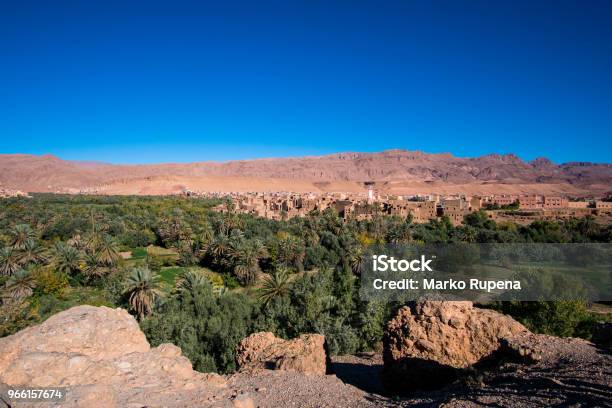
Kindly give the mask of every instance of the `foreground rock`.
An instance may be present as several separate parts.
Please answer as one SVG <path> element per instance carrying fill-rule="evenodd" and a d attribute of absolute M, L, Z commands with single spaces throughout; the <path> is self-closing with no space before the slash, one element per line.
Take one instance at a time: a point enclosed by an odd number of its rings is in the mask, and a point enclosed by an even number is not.
<path fill-rule="evenodd" d="M 560 338 L 544 335 L 521 334 L 503 341 L 501 352 L 506 353 L 496 366 L 489 367 L 489 370 L 479 371 L 438 391 L 432 392 L 419 392 L 412 394 L 411 398 L 398 403 L 404 407 L 441 406 L 455 408 L 489 406 L 514 408 L 515 407 L 597 407 L 612 406 L 612 356 L 595 347 L 585 340 L 572 338 Z M 513 355 L 519 358 L 514 361 L 505 359 Z"/>
<path fill-rule="evenodd" d="M 41 324 L 23 330 L 11 336 L 0 339 L 0 407 L 31 407 L 31 403 L 12 403 L 4 397 L 9 387 L 66 387 L 67 396 L 61 408 L 114 407 L 140 408 L 169 407 L 195 408 L 208 407 L 242 408 L 298 406 L 303 407 L 375 407 L 368 394 L 352 386 L 345 384 L 334 375 L 305 375 L 296 371 L 324 374 L 326 357 L 322 336 L 312 335 L 289 341 L 274 338 L 274 346 L 268 343 L 257 341 L 257 336 L 245 343 L 271 346 L 270 350 L 280 354 L 282 344 L 287 347 L 276 361 L 282 371 L 261 370 L 255 375 L 250 372 L 243 372 L 227 377 L 196 372 L 178 347 L 167 343 L 152 349 L 135 320 L 125 310 L 102 307 L 79 306 L 57 314 Z M 249 355 L 254 366 L 263 349 Z M 57 407 L 58 403 L 38 403 L 37 407 Z"/>
<path fill-rule="evenodd" d="M 7 386 L 59 386 L 68 388 L 66 402 L 35 404 L 38 408 L 108 407 L 147 408 L 162 407 L 206 408 L 303 407 L 391 407 L 434 406 L 457 407 L 492 406 L 506 407 L 557 406 L 612 406 L 612 357 L 584 340 L 535 335 L 525 331 L 499 340 L 500 347 L 494 354 L 503 354 L 486 369 L 464 369 L 469 373 L 442 389 L 428 392 L 418 391 L 403 399 L 389 398 L 376 394 L 382 391 L 377 378 L 383 362 L 379 354 L 370 353 L 334 359 L 335 375 L 311 375 L 296 371 L 247 369 L 226 377 L 195 372 L 178 347 L 168 344 L 151 349 L 134 319 L 123 310 L 82 306 L 60 313 L 41 324 L 0 340 L 0 395 L 5 394 Z M 268 333 L 261 333 L 244 340 L 241 360 L 245 366 L 261 367 L 262 362 L 280 360 L 263 358 L 266 349 L 282 351 L 281 344 L 286 344 L 291 351 L 281 354 L 286 362 L 293 361 L 295 368 L 303 367 L 306 356 L 312 353 L 320 371 L 322 357 L 320 336 L 308 336 L 288 341 L 278 339 Z M 398 372 L 398 377 L 411 382 L 415 377 L 402 376 L 407 372 Z M 32 407 L 27 403 L 10 405 L 14 407 Z M 0 396 L 0 408 L 8 407 Z M 479 312 L 467 307 L 467 314 Z"/>
<path fill-rule="evenodd" d="M 470 366 L 490 355 L 500 347 L 500 340 L 522 333 L 527 333 L 525 327 L 511 318 L 494 311 L 474 308 L 471 302 L 456 302 L 426 301 L 418 303 L 411 308 L 403 307 L 387 325 L 384 338 L 385 383 L 392 389 L 403 390 L 414 388 L 434 388 L 454 378 L 457 369 L 462 369 Z"/>
<path fill-rule="evenodd" d="M 246 371 L 262 369 L 268 369 L 298 372 L 308 374 L 324 375 L 328 370 L 329 357 L 326 353 L 324 336 L 317 334 L 307 334 L 291 340 L 284 340 L 276 337 L 270 332 L 259 332 L 251 335 L 240 342 L 236 350 L 236 361 L 241 371 Z"/>
<path fill-rule="evenodd" d="M 181 355 L 181 349 L 171 344 L 164 344 L 152 349 L 134 319 L 125 310 L 102 307 L 79 306 L 55 315 L 43 323 L 23 330 L 14 335 L 0 339 L 0 383 L 10 386 L 68 387 L 70 391 L 66 405 L 101 407 L 126 406 L 130 404 L 149 404 L 154 401 L 171 401 L 175 394 L 185 392 L 192 394 L 213 395 L 218 388 L 227 385 L 223 378 L 215 374 L 204 374 L 194 371 L 188 359 Z"/>

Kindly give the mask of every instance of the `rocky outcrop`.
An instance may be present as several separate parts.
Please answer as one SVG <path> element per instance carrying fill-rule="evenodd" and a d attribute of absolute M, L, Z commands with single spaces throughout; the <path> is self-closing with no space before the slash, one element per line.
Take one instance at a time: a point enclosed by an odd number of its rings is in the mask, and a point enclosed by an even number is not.
<path fill-rule="evenodd" d="M 380 357 L 371 353 L 334 362 L 336 375 L 308 375 L 303 372 L 321 372 L 327 361 L 322 335 L 307 335 L 288 341 L 276 338 L 270 333 L 258 333 L 245 339 L 239 347 L 239 362 L 243 369 L 233 375 L 224 377 L 194 372 L 179 348 L 167 343 L 151 349 L 132 317 L 124 310 L 81 306 L 60 313 L 41 324 L 0 340 L 0 406 L 29 407 L 33 404 L 9 402 L 5 397 L 8 387 L 24 386 L 33 387 L 43 386 L 66 387 L 66 400 L 60 403 L 36 403 L 37 408 L 114 407 L 248 408 L 261 407 L 373 407 L 444 406 L 463 407 L 481 405 L 506 407 L 523 406 L 612 406 L 612 356 L 584 340 L 535 335 L 525 331 L 499 339 L 500 347 L 494 354 L 520 357 L 512 360 L 503 359 L 495 363 L 494 369 L 475 371 L 470 381 L 458 381 L 440 391 L 412 393 L 410 399 L 396 400 L 380 395 L 377 387 L 367 386 L 368 377 L 376 381 L 381 363 Z M 416 315 L 417 307 L 401 311 L 394 321 L 402 317 L 410 322 L 410 316 L 423 327 L 430 339 L 443 339 L 437 331 L 451 331 L 431 322 L 442 319 L 443 310 L 460 319 L 462 315 L 489 315 L 488 311 L 476 310 L 468 304 L 418 306 L 424 316 Z M 423 375 L 397 370 L 397 378 L 407 389 Z M 399 361 L 397 367 L 406 361 L 436 361 L 410 358 Z M 402 339 L 410 339 L 406 325 Z M 505 320 L 505 316 L 494 314 L 497 320 Z M 267 366 L 278 370 L 258 370 Z M 464 327 L 473 327 L 467 319 Z M 472 332 L 471 336 L 476 340 L 478 333 Z M 451 366 L 435 363 L 442 368 Z"/>
<path fill-rule="evenodd" d="M 456 368 L 463 368 L 475 363 L 498 348 L 500 339 L 528 331 L 525 327 L 510 317 L 491 310 L 474 308 L 471 302 L 446 302 L 426 301 L 415 305 L 413 309 L 406 307 L 401 308 L 394 319 L 388 323 L 384 339 L 385 353 L 385 363 L 391 363 L 407 357 L 429 360 Z"/>
<path fill-rule="evenodd" d="M 259 332 L 251 335 L 240 342 L 236 350 L 236 361 L 241 370 L 271 369 L 298 372 L 302 373 L 324 375 L 327 371 L 327 367 L 329 360 L 326 350 L 324 336 L 317 334 L 307 334 L 291 340 L 285 340 L 275 337 L 271 332 Z"/>
<path fill-rule="evenodd" d="M 137 194 L 166 194 L 179 191 L 162 186 L 169 182 L 181 185 L 200 186 L 207 191 L 236 191 L 236 185 L 248 191 L 269 191 L 264 187 L 271 182 L 276 190 L 300 191 L 298 181 L 327 182 L 361 182 L 371 180 L 381 183 L 392 181 L 396 190 L 403 183 L 416 183 L 417 191 L 423 191 L 422 181 L 434 182 L 426 186 L 428 191 L 442 193 L 450 186 L 458 186 L 461 193 L 469 193 L 470 184 L 480 185 L 478 194 L 508 193 L 511 185 L 516 187 L 510 191 L 530 193 L 573 194 L 580 192 L 607 192 L 612 180 L 612 164 L 570 163 L 556 165 L 545 159 L 539 159 L 531 163 L 525 163 L 513 154 L 503 155 L 495 154 L 472 158 L 455 157 L 449 154 L 429 154 L 416 151 L 390 150 L 376 153 L 343 153 L 321 156 L 216 162 L 204 162 L 173 164 L 131 165 L 117 165 L 66 161 L 50 155 L 41 156 L 23 155 L 0 155 L 0 183 L 4 188 L 34 192 L 78 192 L 82 190 L 115 194 L 125 194 L 123 185 L 127 184 Z M 346 191 L 347 185 L 343 183 L 324 191 Z M 313 184 L 308 184 L 309 188 L 318 188 Z"/>
<path fill-rule="evenodd" d="M 152 349 L 133 317 L 124 310 L 102 307 L 78 306 L 53 316 L 43 323 L 23 330 L 14 335 L 0 339 L 0 382 L 9 386 L 48 387 L 68 387 L 71 391 L 68 397 L 79 406 L 126 406 L 134 397 L 139 401 L 163 400 L 179 392 L 198 392 L 212 395 L 214 390 L 226 386 L 223 377 L 213 374 L 205 374 L 194 371 L 188 359 L 182 355 L 179 348 L 171 344 L 164 344 Z M 146 389 L 146 396 L 142 395 Z"/>
<path fill-rule="evenodd" d="M 494 311 L 474 308 L 471 302 L 424 301 L 416 304 L 412 307 L 402 307 L 387 325 L 384 338 L 384 346 L 385 382 L 392 388 L 431 388 L 448 381 L 454 377 L 457 369 L 463 369 L 472 365 L 495 352 L 500 346 L 501 339 L 508 338 L 521 333 L 528 333 L 524 326 L 509 317 Z"/>
<path fill-rule="evenodd" d="M 404 407 L 412 406 L 416 407 L 431 406 L 460 407 L 493 406 L 498 407 L 566 406 L 583 407 L 595 407 L 612 406 L 612 356 L 608 353 L 603 353 L 586 340 L 571 338 L 560 338 L 552 336 L 522 333 L 507 339 L 503 339 L 499 353 L 501 358 L 486 370 L 475 370 L 469 375 L 441 390 L 414 395 Z"/>
<path fill-rule="evenodd" d="M 279 339 L 268 333 L 251 336 L 242 342 L 244 351 L 240 360 L 243 366 L 257 367 L 271 363 L 279 370 L 244 370 L 231 376 L 223 376 L 196 372 L 178 347 L 166 343 L 152 349 L 135 320 L 125 310 L 102 307 L 78 306 L 55 315 L 42 324 L 25 329 L 11 336 L 0 339 L 0 408 L 32 406 L 7 400 L 7 389 L 18 387 L 64 387 L 67 397 L 61 403 L 62 408 L 117 407 L 245 408 L 294 406 L 307 407 L 361 407 L 374 408 L 376 404 L 366 399 L 366 393 L 341 381 L 334 375 L 307 375 L 303 373 L 325 374 L 327 355 L 324 348 L 324 337 L 319 335 L 305 335 L 290 341 Z M 39 408 L 58 407 L 57 403 L 36 403 Z"/>

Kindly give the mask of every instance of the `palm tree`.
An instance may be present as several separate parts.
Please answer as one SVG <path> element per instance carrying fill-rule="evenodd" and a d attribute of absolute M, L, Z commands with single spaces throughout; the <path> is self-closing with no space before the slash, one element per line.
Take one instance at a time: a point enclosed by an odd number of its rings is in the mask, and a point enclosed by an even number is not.
<path fill-rule="evenodd" d="M 194 253 L 196 257 L 200 259 L 206 256 L 210 249 L 212 245 L 214 237 L 214 232 L 210 225 L 206 223 L 202 230 L 201 234 L 197 238 L 194 243 L 195 249 Z"/>
<path fill-rule="evenodd" d="M 84 261 L 83 273 L 87 278 L 91 279 L 100 278 L 110 273 L 110 270 L 105 263 L 101 261 L 97 255 L 93 254 L 85 254 L 83 261 Z"/>
<path fill-rule="evenodd" d="M 7 276 L 13 275 L 16 271 L 20 269 L 19 256 L 17 252 L 10 247 L 7 247 L 0 249 L 0 275 Z"/>
<path fill-rule="evenodd" d="M 18 257 L 20 265 L 34 264 L 45 263 L 47 259 L 44 249 L 34 240 L 27 241 L 24 249 L 19 253 Z"/>
<path fill-rule="evenodd" d="M 159 288 L 159 276 L 152 273 L 149 269 L 142 267 L 136 267 L 132 272 L 127 281 L 127 287 L 126 292 L 129 296 L 129 301 L 130 309 L 136 312 L 138 319 L 141 320 L 152 312 L 155 300 L 161 295 Z"/>
<path fill-rule="evenodd" d="M 364 262 L 364 251 L 361 245 L 357 243 L 351 247 L 348 253 L 349 262 L 352 272 L 359 275 Z"/>
<path fill-rule="evenodd" d="M 209 280 L 204 274 L 194 271 L 188 271 L 181 276 L 176 285 L 176 291 L 181 294 L 189 293 L 193 295 L 198 289 L 210 284 Z"/>
<path fill-rule="evenodd" d="M 31 296 L 36 285 L 36 281 L 27 271 L 20 269 L 13 274 L 6 282 L 4 290 L 4 295 L 12 300 L 19 300 Z"/>
<path fill-rule="evenodd" d="M 231 243 L 228 237 L 224 235 L 218 235 L 212 242 L 209 250 L 216 264 L 221 265 L 225 263 L 224 261 L 230 252 L 231 248 Z"/>
<path fill-rule="evenodd" d="M 180 241 L 192 241 L 192 230 L 186 222 L 182 220 L 180 213 L 177 213 L 172 216 L 162 219 L 162 220 L 158 228 L 159 234 L 162 239 L 167 246 L 174 246 Z"/>
<path fill-rule="evenodd" d="M 251 242 L 247 241 L 238 242 L 233 245 L 229 256 L 234 260 L 234 271 L 238 279 L 243 283 L 248 285 L 254 282 L 257 278 L 260 271 L 259 260 L 268 255 L 265 246 L 260 241 L 256 240 Z"/>
<path fill-rule="evenodd" d="M 599 227 L 595 220 L 591 215 L 587 215 L 580 221 L 578 226 L 580 231 L 583 235 L 589 236 L 593 235 L 597 233 L 599 229 Z"/>
<path fill-rule="evenodd" d="M 68 245 L 73 247 L 79 250 L 84 250 L 86 246 L 86 242 L 78 232 L 76 232 L 67 242 Z"/>
<path fill-rule="evenodd" d="M 270 274 L 264 277 L 261 288 L 258 291 L 258 298 L 265 304 L 277 297 L 280 297 L 290 292 L 290 278 L 289 269 L 282 267 L 278 267 Z"/>
<path fill-rule="evenodd" d="M 56 269 L 67 274 L 71 274 L 76 272 L 80 269 L 82 260 L 82 253 L 73 247 L 60 242 L 55 245 L 54 252 L 54 264 Z"/>
<path fill-rule="evenodd" d="M 281 265 L 289 267 L 297 267 L 300 269 L 305 256 L 305 249 L 300 239 L 297 237 L 291 235 L 281 236 L 278 245 L 277 260 Z"/>
<path fill-rule="evenodd" d="M 119 249 L 115 241 L 108 235 L 104 235 L 97 243 L 95 250 L 96 256 L 101 263 L 108 266 L 113 266 L 119 261 L 120 257 L 119 253 Z"/>
<path fill-rule="evenodd" d="M 241 220 L 235 212 L 231 211 L 224 215 L 221 220 L 217 227 L 219 233 L 225 235 L 230 234 L 232 230 L 237 229 L 241 229 L 245 223 Z"/>
<path fill-rule="evenodd" d="M 10 247 L 16 250 L 24 250 L 28 242 L 29 241 L 34 241 L 36 238 L 36 234 L 28 224 L 18 224 L 11 230 L 10 235 Z"/>

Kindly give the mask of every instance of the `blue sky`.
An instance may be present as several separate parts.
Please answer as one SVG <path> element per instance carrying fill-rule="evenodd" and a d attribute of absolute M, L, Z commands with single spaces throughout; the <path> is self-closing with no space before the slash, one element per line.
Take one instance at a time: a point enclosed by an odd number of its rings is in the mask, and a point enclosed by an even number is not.
<path fill-rule="evenodd" d="M 376 151 L 392 148 L 452 153 L 461 156 L 512 152 L 527 160 L 544 155 L 557 162 L 576 161 L 612 162 L 612 2 L 603 0 L 577 1 L 263 1 L 66 1 L 0 1 L 0 153 L 52 153 L 62 158 L 127 163 L 215 160 L 330 153 L 341 151 Z"/>

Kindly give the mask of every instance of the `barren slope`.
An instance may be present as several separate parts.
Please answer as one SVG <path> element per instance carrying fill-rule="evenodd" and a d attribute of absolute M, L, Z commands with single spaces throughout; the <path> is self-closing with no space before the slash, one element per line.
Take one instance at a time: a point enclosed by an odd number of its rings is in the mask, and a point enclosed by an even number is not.
<path fill-rule="evenodd" d="M 513 155 L 488 155 L 476 158 L 460 158 L 447 154 L 430 154 L 400 150 L 391 150 L 378 153 L 342 153 L 315 157 L 263 159 L 226 162 L 203 162 L 183 164 L 115 165 L 61 160 L 53 156 L 11 155 L 0 155 L 0 186 L 33 192 L 76 192 L 84 190 L 108 194 L 166 194 L 179 192 L 184 188 L 206 191 L 363 191 L 363 181 L 376 181 L 380 191 L 392 193 L 448 193 L 455 192 L 474 193 L 540 193 L 576 195 L 590 193 L 602 193 L 612 190 L 612 164 L 572 163 L 557 165 L 543 158 L 527 163 Z"/>

